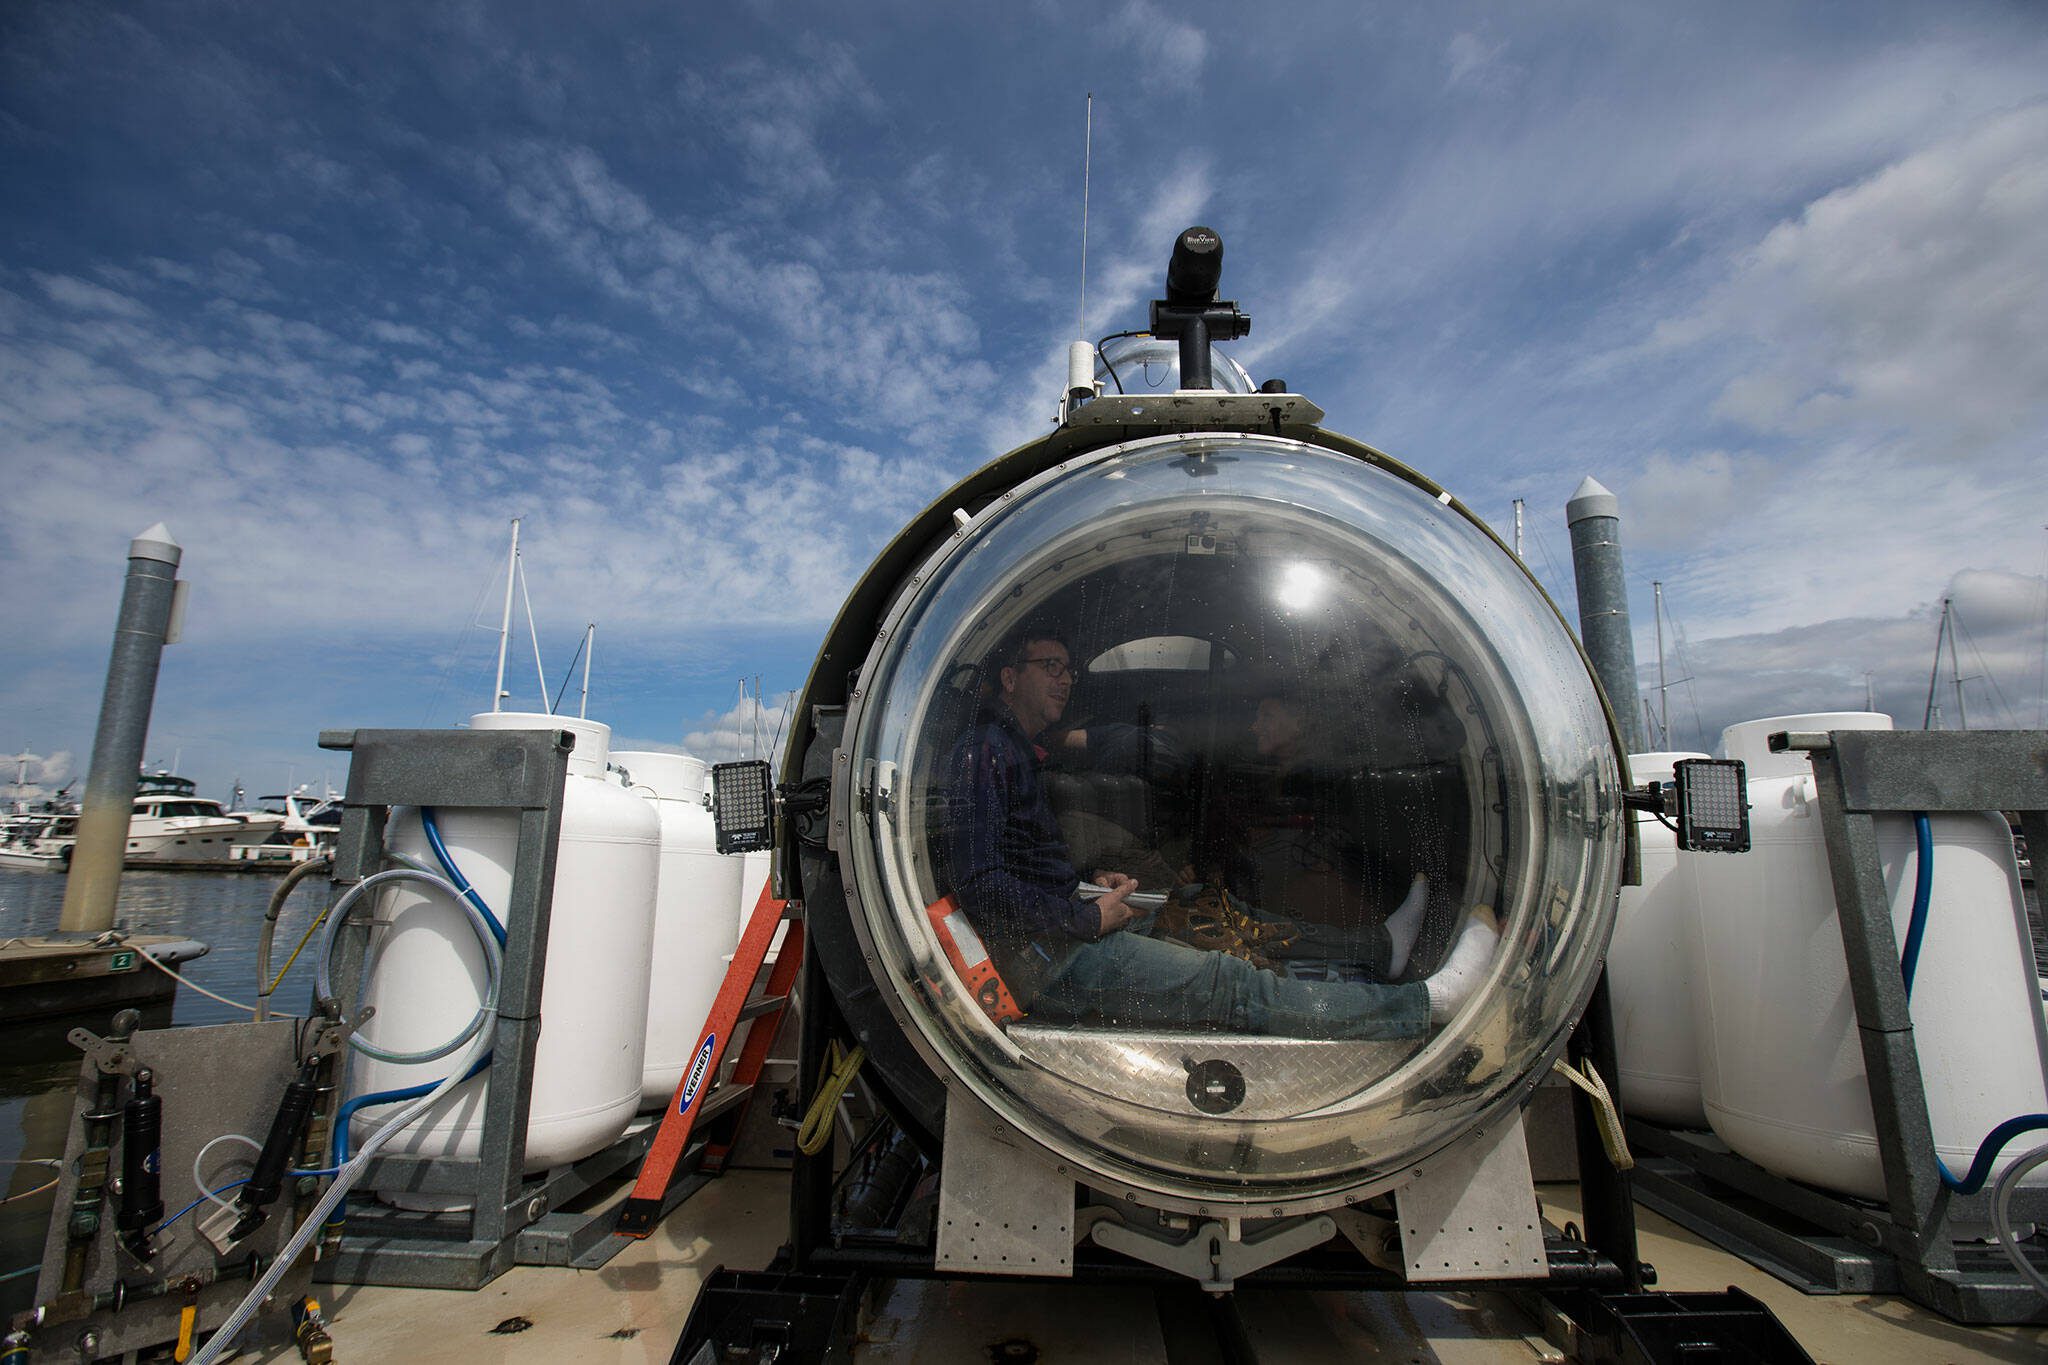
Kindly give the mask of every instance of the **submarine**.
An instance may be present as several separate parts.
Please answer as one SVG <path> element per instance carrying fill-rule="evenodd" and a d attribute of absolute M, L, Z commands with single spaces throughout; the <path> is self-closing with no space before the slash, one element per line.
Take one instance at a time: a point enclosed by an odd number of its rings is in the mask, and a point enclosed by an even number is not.
<path fill-rule="evenodd" d="M 1594 667 L 1560 610 L 1513 552 L 1453 493 L 1387 453 L 1323 426 L 1324 410 L 1277 379 L 1258 384 L 1213 345 L 1249 334 L 1250 317 L 1220 294 L 1222 238 L 1200 226 L 1180 234 L 1145 329 L 1073 346 L 1056 425 L 964 478 L 909 522 L 860 578 L 831 626 L 799 699 L 781 764 L 721 764 L 714 775 L 721 847 L 775 846 L 774 894 L 802 914 L 804 1095 L 854 1060 L 893 1132 L 850 1153 L 797 1155 L 790 1244 L 769 1273 L 723 1272 L 706 1285 L 675 1358 L 711 1345 L 745 1359 L 772 1322 L 835 1320 L 833 1276 L 998 1276 L 1167 1282 L 1223 1299 L 1240 1284 L 1421 1289 L 1485 1281 L 1622 1300 L 1646 1297 L 1627 1186 L 1602 966 L 1635 853 L 1631 810 L 1664 798 L 1629 790 L 1625 743 Z M 1536 1202 L 1522 1115 L 1539 1083 L 1562 1068 L 1585 1094 L 1575 1127 L 1587 1228 L 1546 1229 Z M 1705 1295 L 1693 1320 L 1758 1313 Z M 1719 765 L 1700 764 L 1676 795 L 1712 786 Z M 877 1163 L 893 1163 L 900 1188 L 874 1198 Z"/>

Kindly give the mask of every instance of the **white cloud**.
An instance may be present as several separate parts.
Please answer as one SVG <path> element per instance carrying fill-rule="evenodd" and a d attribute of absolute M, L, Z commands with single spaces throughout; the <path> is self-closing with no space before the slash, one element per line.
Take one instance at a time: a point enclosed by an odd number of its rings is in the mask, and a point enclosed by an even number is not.
<path fill-rule="evenodd" d="M 802 239 L 758 249 L 731 232 L 705 232 L 659 216 L 588 148 L 527 144 L 508 150 L 506 203 L 514 216 L 554 247 L 577 270 L 619 300 L 646 307 L 667 325 L 700 329 L 708 314 L 714 333 L 731 341 L 737 358 L 788 383 L 820 385 L 857 421 L 899 433 L 913 445 L 931 446 L 977 421 L 973 406 L 995 384 L 994 370 L 979 356 L 980 336 L 964 287 L 949 274 L 864 263 L 836 242 Z M 842 256 L 828 273 L 811 261 Z"/>
<path fill-rule="evenodd" d="M 1744 519 L 1753 508 L 1767 504 L 1782 488 L 1780 470 L 1758 456 L 1710 449 L 1682 457 L 1662 450 L 1651 453 L 1624 488 L 1629 540 L 1638 544 L 1655 544 L 1667 550 L 1695 550 L 1721 542 L 1725 536 L 1725 528 Z"/>
<path fill-rule="evenodd" d="M 1208 54 L 1208 40 L 1200 30 L 1175 18 L 1151 0 L 1129 0 L 1104 24 L 1104 32 L 1115 45 L 1129 49 L 1137 58 L 1137 80 L 1147 91 L 1184 93 L 1194 104 L 1199 93 L 1198 83 Z"/>
<path fill-rule="evenodd" d="M 242 306 L 75 324 L 70 313 L 3 299 L 16 325 L 0 347 L 0 459 L 37 477 L 11 480 L 9 525 L 0 532 L 18 602 L 34 600 L 38 648 L 84 647 L 103 630 L 105 566 L 138 529 L 162 518 L 188 547 L 184 574 L 197 584 L 188 631 L 193 640 L 261 640 L 319 624 L 344 636 L 408 638 L 450 627 L 492 561 L 510 515 L 527 515 L 529 567 L 541 611 L 552 619 L 597 620 L 648 647 L 706 625 L 815 625 L 828 615 L 874 549 L 948 480 L 933 461 L 789 429 L 757 428 L 740 440 L 712 424 L 650 425 L 641 404 L 596 375 L 566 364 L 504 366 L 485 353 L 389 371 L 381 350 L 350 339 L 345 315 L 321 326 Z M 308 590 L 305 567 L 347 565 L 348 591 Z M 921 306 L 906 297 L 874 296 L 874 311 L 909 318 Z M 936 344 L 962 344 L 958 318 L 933 317 Z M 348 488 L 348 517 L 331 517 L 319 489 Z M 0 638 L 19 638 L 28 622 L 0 616 Z M 893 381 L 875 354 L 875 374 L 900 385 L 930 382 L 917 371 Z M 913 348 L 901 330 L 874 343 Z M 909 391 L 890 400 L 918 407 L 929 400 Z M 129 381 L 132 370 L 152 375 L 149 388 Z M 390 333 L 374 321 L 361 334 Z"/>
<path fill-rule="evenodd" d="M 1927 443 L 1929 458 L 1968 456 L 1982 439 L 2008 433 L 2048 411 L 2048 253 L 2042 246 L 2048 215 L 2048 102 L 1997 116 L 1812 202 L 1796 218 L 1774 227 L 1704 310 L 1704 330 L 1754 341 L 1763 352 L 1756 365 L 1729 381 L 1718 411 L 1766 430 L 1817 431 L 1860 420 L 1903 424 L 1925 436 L 1958 433 L 1974 439 L 1960 445 Z"/>
<path fill-rule="evenodd" d="M 146 318 L 149 312 L 142 304 L 127 296 L 72 276 L 31 271 L 31 275 L 55 304 L 74 312 L 102 314 L 125 318 Z"/>
<path fill-rule="evenodd" d="M 24 751 L 11 754 L 0 754 L 0 801 L 11 803 L 16 801 L 33 802 L 53 796 L 58 790 L 67 786 L 74 778 L 74 760 L 71 751 L 59 750 L 47 755 Z"/>
<path fill-rule="evenodd" d="M 1472 32 L 1459 32 L 1450 40 L 1445 53 L 1446 74 L 1444 84 L 1446 90 L 1467 89 L 1483 89 L 1495 84 L 1503 74 L 1500 59 L 1507 46 L 1505 42 L 1488 43 Z"/>
<path fill-rule="evenodd" d="M 780 766 L 781 739 L 786 738 L 789 718 L 797 700 L 797 692 L 791 691 L 777 695 L 765 703 L 748 695 L 723 712 L 704 716 L 683 738 L 683 750 L 712 763 L 763 757 Z"/>
<path fill-rule="evenodd" d="M 713 74 L 685 73 L 682 85 L 688 110 L 722 131 L 744 158 L 738 168 L 757 188 L 780 200 L 830 189 L 837 179 L 827 147 L 828 135 L 881 116 L 887 106 L 870 83 L 848 45 L 805 36 L 771 58 L 748 56 Z"/>
<path fill-rule="evenodd" d="M 1531 54 L 1513 100 L 1471 100 L 1452 90 L 1421 110 L 1426 132 L 1397 140 L 1382 137 L 1384 110 L 1358 100 L 1319 111 L 1333 145 L 1341 148 L 1317 194 L 1330 210 L 1318 215 L 1281 306 L 1269 306 L 1246 350 L 1259 357 L 1291 348 L 1349 346 L 1382 315 L 1441 324 L 1474 293 L 1484 299 L 1502 287 L 1493 271 L 1528 271 L 1520 284 L 1550 283 L 1569 293 L 1630 284 L 1628 275 L 1576 276 L 1574 262 L 1640 269 L 1664 284 L 1690 258 L 1751 237 L 1755 225 L 2017 103 L 2040 98 L 2040 80 L 2018 53 L 1988 53 L 1973 34 L 1955 33 L 1894 45 L 1839 43 L 1759 62 L 1749 26 L 1620 22 L 1590 25 L 1564 56 L 1552 25 L 1532 19 L 1528 37 L 1515 31 L 1493 41 L 1523 49 L 1549 43 L 1550 61 Z M 1617 239 L 1629 241 L 1638 259 L 1606 256 Z"/>
<path fill-rule="evenodd" d="M 435 345 L 435 338 L 424 329 L 410 324 L 396 323 L 379 319 L 368 324 L 366 331 L 373 339 L 391 344 L 421 347 L 429 347 Z"/>

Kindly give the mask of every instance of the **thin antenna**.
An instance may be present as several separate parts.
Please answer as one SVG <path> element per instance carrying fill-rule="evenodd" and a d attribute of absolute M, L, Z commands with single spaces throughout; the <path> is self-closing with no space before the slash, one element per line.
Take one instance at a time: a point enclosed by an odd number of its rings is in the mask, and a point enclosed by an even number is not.
<path fill-rule="evenodd" d="M 1524 538 L 1524 499 L 1515 498 L 1513 505 L 1514 551 L 1518 559 L 1523 558 Z"/>
<path fill-rule="evenodd" d="M 591 663 L 591 658 L 594 653 L 594 636 L 596 627 L 594 622 L 587 624 L 581 700 L 579 710 L 579 718 L 587 718 L 587 708 Z"/>
<path fill-rule="evenodd" d="M 739 757 L 749 759 L 755 755 L 748 750 L 748 724 L 745 724 L 745 716 L 748 716 L 748 680 L 742 674 L 739 678 L 739 723 L 732 742 L 739 746 Z"/>
<path fill-rule="evenodd" d="M 1092 91 L 1086 96 L 1086 118 L 1084 136 L 1084 184 L 1080 263 L 1080 295 L 1076 336 L 1085 340 L 1088 334 L 1086 328 L 1087 255 L 1090 181 L 1092 166 Z"/>
<path fill-rule="evenodd" d="M 791 705 L 790 700 L 786 699 L 778 706 L 778 720 L 770 744 L 769 756 L 772 762 L 775 754 L 780 753 L 780 738 L 785 724 L 790 715 Z"/>
<path fill-rule="evenodd" d="M 520 592 L 528 619 L 530 636 L 532 641 L 541 697 L 548 714 L 553 714 L 553 706 L 546 683 L 534 617 L 522 564 L 518 568 L 518 575 Z"/>
<path fill-rule="evenodd" d="M 505 694 L 503 687 L 507 653 L 514 584 L 518 561 L 519 517 L 511 521 L 511 540 L 506 573 L 507 583 L 501 619 L 500 641 L 493 695 L 493 713 L 500 712 Z"/>

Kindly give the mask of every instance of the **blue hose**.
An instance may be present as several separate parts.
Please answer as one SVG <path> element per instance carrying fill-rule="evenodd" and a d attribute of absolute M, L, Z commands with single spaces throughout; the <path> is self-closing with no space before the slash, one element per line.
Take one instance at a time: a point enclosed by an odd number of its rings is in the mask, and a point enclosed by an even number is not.
<path fill-rule="evenodd" d="M 1912 992 L 1924 938 L 1931 896 L 1933 873 L 1933 845 L 1930 820 L 1925 813 L 1914 813 L 1916 843 L 1916 875 L 1915 890 L 1901 966 L 1905 990 L 1909 998 Z"/>
<path fill-rule="evenodd" d="M 437 1080 L 394 1090 L 367 1093 L 345 1101 L 337 1111 L 333 1136 L 331 1165 L 338 1168 L 346 1163 L 350 1154 L 349 1124 L 354 1114 L 363 1108 L 405 1101 L 427 1094 L 441 1083 Z M 487 1069 L 491 1054 L 486 1052 L 462 1079 L 466 1081 Z"/>
<path fill-rule="evenodd" d="M 1910 1001 L 1929 916 L 1933 875 L 1933 845 L 1930 820 L 1925 813 L 1914 813 L 1916 841 L 1916 884 L 1901 964 L 1905 991 Z M 2020 1115 L 2000 1123 L 1987 1135 L 1963 1177 L 1956 1178 L 1936 1154 L 1936 1162 L 1943 1185 L 1950 1190 L 1965 1195 L 1975 1194 L 1983 1187 L 2000 1152 L 2015 1137 L 2024 1132 L 2048 1129 L 2048 1114 Z"/>
<path fill-rule="evenodd" d="M 209 1193 L 204 1193 L 176 1213 L 165 1219 L 152 1230 L 152 1235 L 159 1233 L 189 1213 L 212 1196 L 221 1195 L 248 1183 L 248 1178 L 242 1178 Z"/>
<path fill-rule="evenodd" d="M 484 902 L 480 895 L 457 868 L 440 834 L 434 808 L 422 806 L 419 810 L 423 830 L 436 857 L 452 883 L 464 897 L 482 913 L 501 946 L 507 943 L 507 930 Z"/>

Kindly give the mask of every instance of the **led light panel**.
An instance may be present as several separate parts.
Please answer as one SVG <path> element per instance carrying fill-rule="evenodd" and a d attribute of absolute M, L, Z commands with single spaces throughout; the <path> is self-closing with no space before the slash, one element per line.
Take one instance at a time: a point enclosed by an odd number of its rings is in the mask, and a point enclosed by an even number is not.
<path fill-rule="evenodd" d="M 772 801 L 770 764 L 757 760 L 717 764 L 712 767 L 713 807 L 717 851 L 722 854 L 755 852 L 772 847 Z"/>
<path fill-rule="evenodd" d="M 1681 760 L 1675 765 L 1674 778 L 1677 791 L 1677 820 L 1679 847 L 1691 851 L 1745 852 L 1751 848 L 1745 765 L 1738 760 Z"/>

